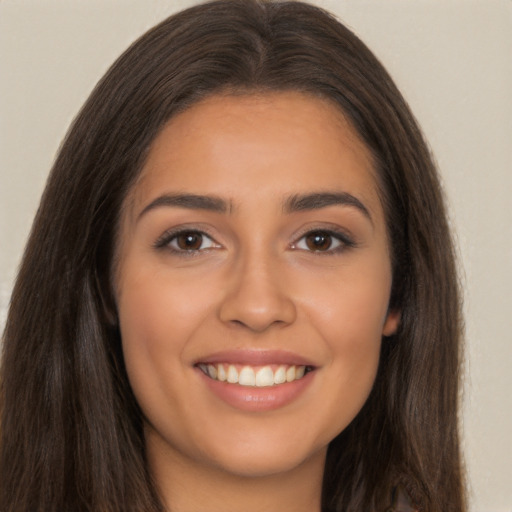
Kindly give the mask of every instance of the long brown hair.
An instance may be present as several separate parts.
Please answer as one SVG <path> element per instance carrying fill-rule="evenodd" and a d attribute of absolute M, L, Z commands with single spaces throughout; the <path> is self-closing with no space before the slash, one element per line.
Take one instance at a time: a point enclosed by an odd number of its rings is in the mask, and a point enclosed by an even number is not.
<path fill-rule="evenodd" d="M 206 96 L 220 92 L 237 93 L 295 90 L 325 98 L 340 108 L 373 154 L 392 247 L 393 287 L 390 307 L 402 311 L 399 332 L 383 341 L 380 367 L 373 391 L 358 417 L 329 445 L 322 500 L 324 512 L 384 510 L 396 486 L 403 487 L 419 510 L 431 512 L 465 511 L 457 422 L 461 327 L 460 308 L 453 251 L 438 177 L 426 144 L 410 110 L 382 65 L 353 33 L 321 9 L 299 2 L 271 2 L 260 0 L 221 0 L 188 9 L 163 21 L 132 45 L 115 63 L 91 95 L 71 127 L 52 170 L 28 242 L 13 294 L 4 336 L 1 373 L 0 504 L 1 512 L 70 511 L 158 511 L 163 509 L 147 469 L 141 415 L 125 373 L 111 285 L 115 239 L 121 205 L 141 169 L 151 142 L 169 118 Z"/>

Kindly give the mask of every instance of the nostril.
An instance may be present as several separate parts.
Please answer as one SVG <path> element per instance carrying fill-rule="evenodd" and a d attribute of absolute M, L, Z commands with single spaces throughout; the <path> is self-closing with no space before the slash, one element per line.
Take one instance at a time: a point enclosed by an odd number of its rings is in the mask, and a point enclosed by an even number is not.
<path fill-rule="evenodd" d="M 294 302 L 287 297 L 276 294 L 271 296 L 240 294 L 234 293 L 224 299 L 219 308 L 219 317 L 221 321 L 231 324 L 233 326 L 244 327 L 257 332 L 263 331 L 270 327 L 283 326 L 288 325 L 294 322 L 296 317 L 296 308 Z"/>

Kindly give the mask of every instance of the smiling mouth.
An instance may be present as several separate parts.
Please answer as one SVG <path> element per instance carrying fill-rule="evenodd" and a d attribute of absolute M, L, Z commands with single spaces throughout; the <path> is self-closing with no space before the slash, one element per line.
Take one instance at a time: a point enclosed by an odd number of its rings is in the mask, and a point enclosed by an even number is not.
<path fill-rule="evenodd" d="M 315 369 L 311 366 L 303 365 L 269 365 L 261 366 L 239 365 L 225 363 L 213 364 L 198 363 L 196 366 L 206 375 L 210 378 L 214 380 L 231 384 L 237 384 L 241 386 L 264 387 L 269 387 L 291 382 L 302 379 L 305 375 Z"/>

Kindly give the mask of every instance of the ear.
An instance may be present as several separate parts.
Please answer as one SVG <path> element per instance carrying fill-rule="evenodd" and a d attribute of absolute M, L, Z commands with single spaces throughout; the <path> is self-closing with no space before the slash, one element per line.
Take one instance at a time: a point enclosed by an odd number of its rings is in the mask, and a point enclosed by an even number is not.
<path fill-rule="evenodd" d="M 398 329 L 400 323 L 401 317 L 401 311 L 397 309 L 392 309 L 394 310 L 389 310 L 387 314 L 386 319 L 383 326 L 382 333 L 383 336 L 388 337 L 394 335 Z"/>

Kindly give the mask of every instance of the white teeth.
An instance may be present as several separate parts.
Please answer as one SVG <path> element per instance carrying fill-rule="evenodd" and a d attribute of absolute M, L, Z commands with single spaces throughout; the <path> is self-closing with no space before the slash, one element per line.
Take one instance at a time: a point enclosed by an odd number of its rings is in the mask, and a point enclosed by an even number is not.
<path fill-rule="evenodd" d="M 256 379 L 254 370 L 250 367 L 244 366 L 246 367 L 243 367 L 239 374 L 238 383 L 243 386 L 254 386 L 256 383 Z"/>
<path fill-rule="evenodd" d="M 274 372 L 270 365 L 259 367 L 243 366 L 239 373 L 235 365 L 219 364 L 201 364 L 197 365 L 204 373 L 214 380 L 247 386 L 267 387 L 297 380 L 302 378 L 306 372 L 306 366 L 292 366 L 280 365 Z"/>
<path fill-rule="evenodd" d="M 227 381 L 230 383 L 238 383 L 238 373 L 234 365 L 229 365 L 227 375 Z"/>
<path fill-rule="evenodd" d="M 214 365 L 209 364 L 207 367 L 207 370 L 209 375 L 212 379 L 216 379 L 217 377 L 217 370 Z"/>
<path fill-rule="evenodd" d="M 256 374 L 256 386 L 260 387 L 271 386 L 274 384 L 274 374 L 270 366 L 265 366 L 259 370 Z"/>
<path fill-rule="evenodd" d="M 274 375 L 274 384 L 281 384 L 285 382 L 286 382 L 286 369 L 284 366 L 280 366 L 276 371 Z"/>
<path fill-rule="evenodd" d="M 217 370 L 217 379 L 222 382 L 227 380 L 227 377 L 224 366 L 225 365 L 219 364 Z"/>
<path fill-rule="evenodd" d="M 288 382 L 292 382 L 294 379 L 295 381 L 296 371 L 295 366 L 291 366 L 287 369 L 286 374 L 286 381 Z"/>

